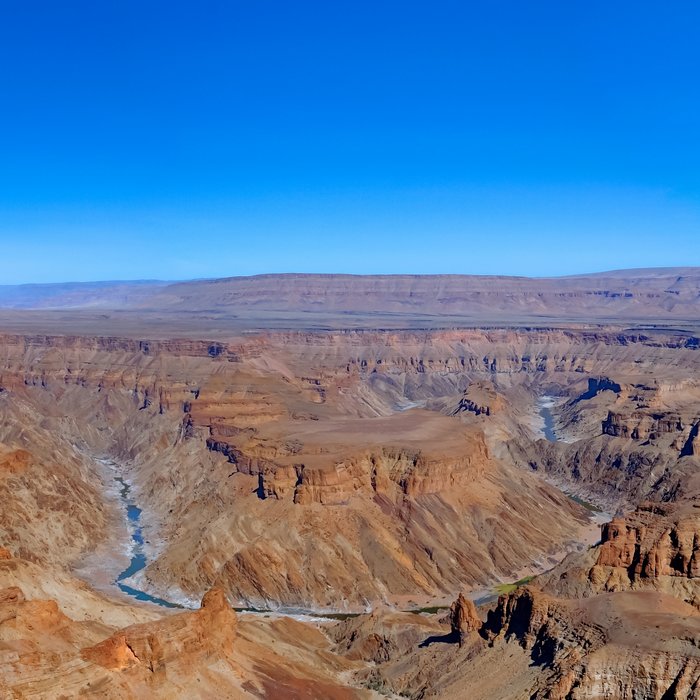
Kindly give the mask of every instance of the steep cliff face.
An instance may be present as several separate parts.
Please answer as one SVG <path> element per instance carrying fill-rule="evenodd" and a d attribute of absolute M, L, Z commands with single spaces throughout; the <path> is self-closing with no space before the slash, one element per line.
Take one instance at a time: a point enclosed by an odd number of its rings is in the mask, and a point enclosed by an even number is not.
<path fill-rule="evenodd" d="M 700 609 L 700 581 L 697 568 L 700 519 L 700 509 L 696 500 L 673 503 L 644 503 L 623 518 L 619 516 L 603 526 L 600 543 L 585 552 L 570 555 L 548 573 L 538 578 L 538 585 L 551 595 L 569 598 L 588 598 L 605 592 L 656 591 L 671 596 L 696 609 Z"/>
<path fill-rule="evenodd" d="M 537 665 L 552 666 L 563 657 L 571 658 L 567 650 L 575 649 L 579 652 L 573 655 L 579 657 L 590 649 L 602 646 L 606 639 L 599 629 L 574 624 L 572 620 L 575 603 L 550 597 L 533 588 L 523 587 L 513 593 L 500 597 L 495 609 L 489 611 L 487 619 L 481 630 L 481 634 L 493 643 L 497 640 L 506 641 L 514 639 L 530 652 L 533 660 Z"/>
<path fill-rule="evenodd" d="M 364 332 L 263 334 L 233 341 L 158 340 L 45 336 L 5 336 L 0 378 L 8 408 L 26 404 L 25 417 L 7 415 L 7 442 L 25 426 L 39 425 L 30 442 L 44 441 L 59 463 L 84 459 L 75 453 L 112 456 L 127 464 L 149 518 L 150 535 L 167 543 L 146 573 L 148 585 L 194 599 L 216 581 L 241 602 L 333 607 L 342 606 L 361 608 L 370 600 L 447 596 L 457 589 L 509 577 L 533 560 L 546 566 L 546 558 L 578 537 L 573 506 L 529 472 L 531 467 L 572 478 L 592 489 L 632 501 L 641 494 L 673 499 L 693 488 L 694 455 L 671 450 L 664 440 L 692 441 L 692 434 L 662 434 L 656 444 L 604 435 L 601 426 L 606 414 L 634 400 L 672 411 L 688 426 L 695 389 L 681 375 L 700 358 L 686 336 L 598 331 L 468 331 L 424 333 Z M 573 425 L 577 416 L 597 414 L 578 423 L 598 427 L 576 444 L 534 443 L 527 425 L 538 392 L 569 393 L 573 400 L 561 413 Z M 75 507 L 88 511 L 101 532 L 101 506 L 86 495 Z M 503 446 L 509 441 L 521 450 L 514 467 Z M 28 542 L 27 551 L 41 553 L 40 543 Z M 324 532 L 311 546 L 308 532 Z M 54 432 L 66 439 L 49 447 Z M 7 542 L 22 543 L 8 531 Z M 661 382 L 658 366 L 668 368 Z"/>
<path fill-rule="evenodd" d="M 150 538 L 165 542 L 146 572 L 144 585 L 188 599 L 196 598 L 214 582 L 223 586 L 232 599 L 259 605 L 279 604 L 311 607 L 363 609 L 372 600 L 422 601 L 449 595 L 456 588 L 489 584 L 531 565 L 546 566 L 548 557 L 576 543 L 584 520 L 582 510 L 533 475 L 521 472 L 490 452 L 485 425 L 471 420 L 513 419 L 492 380 L 476 380 L 485 372 L 492 378 L 493 361 L 484 362 L 483 348 L 494 348 L 490 334 L 475 332 L 434 335 L 363 333 L 267 335 L 235 342 L 137 341 L 110 338 L 8 337 L 0 378 L 13 407 L 19 401 L 44 417 L 44 433 L 59 432 L 83 457 L 106 455 L 126 464 L 146 512 Z M 417 406 L 422 398 L 449 397 L 441 405 L 458 404 L 454 388 L 469 384 L 466 396 L 490 410 L 477 415 L 468 410 L 455 417 Z M 512 340 L 529 344 L 569 342 L 567 335 L 513 334 Z M 514 375 L 503 371 L 504 380 L 520 383 L 538 368 L 523 372 L 519 354 Z M 7 420 L 15 428 L 38 421 Z M 478 367 L 473 381 L 465 365 Z M 463 360 L 466 346 L 476 362 Z M 88 498 L 80 506 L 93 509 Z"/>
<path fill-rule="evenodd" d="M 369 661 L 372 665 L 357 672 L 356 679 L 389 695 L 407 697 L 499 699 L 568 700 L 630 699 L 641 698 L 691 700 L 700 690 L 700 651 L 697 644 L 700 616 L 696 610 L 675 598 L 657 593 L 620 593 L 595 595 L 584 600 L 552 596 L 530 585 L 500 597 L 483 622 L 461 595 L 445 618 L 437 622 L 428 618 L 411 621 L 394 614 L 374 612 L 336 626 L 337 652 Z"/>
<path fill-rule="evenodd" d="M 684 433 L 685 426 L 679 415 L 669 414 L 651 414 L 639 412 L 633 412 L 627 415 L 609 412 L 602 426 L 603 433 L 609 435 L 617 437 L 630 438 L 634 440 L 654 440 L 663 434 Z M 683 444 L 687 441 L 689 433 L 684 435 Z"/>
<path fill-rule="evenodd" d="M 261 451 L 252 446 L 248 452 L 229 448 L 228 444 L 207 440 L 208 449 L 223 453 L 233 465 L 234 472 L 258 478 L 257 496 L 262 499 L 288 500 L 301 505 L 316 503 L 327 505 L 345 505 L 354 494 L 367 497 L 384 496 L 394 501 L 401 495 L 417 496 L 457 489 L 482 478 L 490 460 L 482 434 L 465 435 L 465 456 L 423 454 L 423 451 L 379 446 L 353 455 L 354 445 L 347 446 L 345 459 L 340 460 L 341 449 L 319 448 L 307 450 L 298 445 L 298 452 L 290 453 L 276 450 L 275 458 L 256 456 Z M 324 464 L 306 464 L 302 461 L 310 459 Z M 294 460 L 293 464 L 284 463 L 291 455 Z M 318 459 L 327 454 L 327 459 Z"/>
<path fill-rule="evenodd" d="M 516 461 L 576 484 L 579 491 L 609 506 L 609 510 L 628 510 L 645 499 L 669 502 L 695 497 L 700 494 L 700 465 L 696 451 L 697 429 L 700 413 L 700 386 L 676 367 L 660 368 L 654 376 L 615 374 L 619 382 L 607 377 L 589 380 L 589 387 L 579 393 L 575 383 L 569 387 L 570 399 L 559 404 L 555 410 L 556 430 L 560 440 L 556 443 L 513 443 L 510 449 Z"/>
<path fill-rule="evenodd" d="M 589 579 L 596 590 L 614 591 L 652 588 L 670 593 L 700 609 L 700 505 L 696 501 L 681 505 L 643 504 L 635 511 L 623 519 L 619 517 L 603 527 L 601 540 L 594 563 L 589 572 Z"/>
<path fill-rule="evenodd" d="M 208 318 L 145 315 L 121 337 L 87 333 L 106 319 L 61 315 L 57 334 L 3 334 L 0 345 L 0 695 L 46 698 L 63 695 L 113 697 L 375 697 L 374 690 L 412 697 L 484 700 L 635 698 L 687 699 L 700 695 L 698 522 L 700 393 L 700 342 L 691 332 L 601 328 L 405 331 L 267 332 L 236 336 L 227 330 L 229 304 L 241 305 L 244 325 L 260 310 L 320 302 L 329 314 L 342 313 L 355 280 L 306 280 L 306 297 L 295 297 L 300 281 L 284 281 L 284 296 L 275 279 L 171 288 L 165 307 L 224 299 Z M 142 587 L 195 605 L 206 590 L 201 610 L 170 614 L 105 598 L 75 578 L 69 568 L 114 528 L 115 513 L 103 492 L 114 476 L 100 468 L 100 456 L 118 464 L 138 499 L 151 562 L 138 582 Z M 438 304 L 457 313 L 465 306 L 507 314 L 514 304 L 526 303 L 532 314 L 567 313 L 592 300 L 601 311 L 677 314 L 698 304 L 696 290 L 660 282 L 618 293 L 610 279 L 593 290 L 567 283 L 564 290 L 533 294 L 525 282 L 482 281 L 483 288 L 463 287 L 442 279 Z M 602 530 L 601 544 L 571 555 L 551 571 L 499 600 L 488 614 L 461 594 L 446 615 L 402 613 L 375 605 L 385 601 L 404 609 L 450 602 L 459 590 L 487 587 L 550 567 L 566 550 L 580 548 L 588 520 L 582 508 L 545 481 L 544 474 L 627 512 Z M 367 289 L 367 314 L 390 312 L 388 327 L 431 307 L 433 291 L 412 279 L 381 281 Z M 233 613 L 228 602 L 351 610 L 375 607 L 371 614 L 315 626 L 287 619 Z M 554 419 L 558 442 L 541 440 L 537 398 L 555 396 Z M 136 318 L 118 314 L 109 319 L 119 328 Z M 83 333 L 65 334 L 79 319 Z M 23 314 L 19 324 L 34 324 L 32 314 Z M 211 337 L 195 334 L 217 324 Z"/>
<path fill-rule="evenodd" d="M 691 607 L 663 595 L 640 593 L 596 596 L 582 601 L 554 599 L 534 589 L 524 588 L 499 600 L 496 609 L 490 613 L 482 632 L 495 645 L 515 641 L 530 653 L 533 663 L 543 669 L 529 697 L 556 700 L 579 700 L 606 697 L 633 698 L 693 698 L 700 689 L 700 652 L 696 644 L 700 630 L 700 615 Z"/>

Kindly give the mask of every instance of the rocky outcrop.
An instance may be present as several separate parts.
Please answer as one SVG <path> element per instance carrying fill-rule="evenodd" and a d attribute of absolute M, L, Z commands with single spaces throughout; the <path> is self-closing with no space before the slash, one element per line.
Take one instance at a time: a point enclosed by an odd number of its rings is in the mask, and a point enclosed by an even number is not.
<path fill-rule="evenodd" d="M 460 593 L 457 599 L 452 604 L 450 608 L 450 625 L 453 636 L 459 641 L 461 647 L 467 636 L 472 633 L 479 631 L 482 626 L 482 622 L 472 601 Z"/>
<path fill-rule="evenodd" d="M 237 626 L 236 614 L 226 600 L 223 589 L 213 588 L 205 594 L 199 611 L 181 613 L 156 622 L 140 624 L 125 628 L 107 639 L 82 651 L 83 658 L 111 670 L 121 670 L 136 666 L 155 672 L 166 669 L 169 663 L 193 663 L 212 656 L 225 656 L 232 652 Z"/>
<path fill-rule="evenodd" d="M 28 600 L 20 587 L 12 586 L 0 590 L 0 647 L 3 640 L 3 636 L 8 635 L 10 639 L 16 636 L 18 630 L 26 628 L 32 630 L 35 635 L 52 634 L 68 625 L 70 621 L 62 612 L 55 600 Z"/>
<path fill-rule="evenodd" d="M 0 439 L 17 453 L 0 466 L 0 540 L 18 555 L 47 566 L 66 567 L 94 545 L 95 533 L 110 531 L 94 456 L 116 454 L 129 469 L 151 541 L 161 541 L 157 559 L 142 573 L 152 590 L 178 587 L 186 596 L 196 597 L 215 582 L 233 599 L 258 606 L 285 605 L 353 611 L 390 600 L 395 606 L 419 607 L 467 586 L 488 586 L 535 561 L 544 567 L 564 546 L 577 546 L 583 510 L 535 474 L 514 464 L 506 446 L 518 441 L 525 457 L 517 463 L 569 478 L 605 496 L 623 494 L 631 503 L 649 493 L 664 502 L 615 522 L 603 533 L 603 545 L 584 554 L 582 598 L 525 588 L 500 600 L 483 626 L 466 597 L 454 602 L 449 627 L 433 618 L 384 612 L 347 622 L 330 663 L 347 685 L 352 674 L 395 664 L 399 691 L 427 696 L 440 687 L 439 673 L 481 675 L 497 667 L 506 688 L 511 667 L 523 659 L 521 697 L 594 697 L 618 691 L 639 697 L 692 692 L 696 638 L 697 530 L 689 503 L 696 485 L 699 387 L 690 378 L 700 369 L 697 338 L 681 332 L 623 331 L 614 329 L 456 330 L 435 332 L 265 332 L 242 340 L 144 340 L 143 337 L 8 336 L 0 361 Z M 172 679 L 176 668 L 195 682 L 181 692 L 196 696 L 195 683 L 227 673 L 227 682 L 236 682 L 228 660 L 259 638 L 284 640 L 267 661 L 256 657 L 269 679 L 246 687 L 259 696 L 281 697 L 293 686 L 295 674 L 277 675 L 287 653 L 300 660 L 297 635 L 302 628 L 275 622 L 237 621 L 219 592 L 205 598 L 203 608 L 134 626 L 133 621 L 96 624 L 97 613 L 77 626 L 62 619 L 58 608 L 6 592 L 4 637 L 37 654 L 46 637 L 44 693 L 60 656 L 67 664 L 88 670 L 95 687 L 116 684 L 115 698 L 136 678 L 145 697 L 153 677 Z M 578 442 L 533 441 L 535 396 L 578 396 L 582 400 L 557 403 L 557 433 Z M 30 633 L 34 612 L 56 636 Z M 302 644 L 327 652 L 320 632 Z M 3 587 L 18 560 L 2 560 Z M 566 580 L 578 578 L 578 572 L 556 571 Z M 612 434 L 600 430 L 609 415 Z M 197 676 L 193 669 L 217 667 Z"/>
<path fill-rule="evenodd" d="M 23 602 L 25 600 L 24 595 L 22 591 L 19 587 L 13 586 L 0 590 L 0 604 L 17 603 Z"/>
<path fill-rule="evenodd" d="M 158 612 L 95 596 L 97 604 L 88 618 L 82 621 L 62 614 L 55 600 L 28 600 L 19 587 L 0 589 L 0 698 L 32 698 L 52 700 L 66 697 L 97 698 L 104 700 L 138 700 L 142 698 L 232 698 L 243 700 L 264 697 L 312 697 L 352 700 L 367 697 L 360 691 L 356 692 L 339 679 L 353 668 L 353 662 L 331 652 L 329 640 L 316 628 L 290 619 L 271 620 L 260 616 L 239 623 L 220 590 L 212 590 L 203 597 L 201 610 L 159 617 Z M 94 618 L 107 607 L 152 621 L 112 630 L 109 637 L 110 626 Z"/>
<path fill-rule="evenodd" d="M 700 631 L 700 617 L 689 608 L 660 597 L 646 594 L 621 594 L 617 597 L 605 596 L 580 601 L 555 599 L 531 588 L 522 588 L 509 595 L 501 597 L 495 610 L 491 611 L 482 631 L 491 641 L 491 645 L 516 642 L 528 651 L 534 664 L 546 671 L 540 676 L 530 697 L 554 700 L 580 700 L 604 697 L 684 698 L 691 699 L 700 688 L 700 652 L 692 641 Z M 676 628 L 673 623 L 679 614 L 687 616 L 685 629 Z M 648 627 L 653 630 L 640 646 L 639 635 Z"/>
<path fill-rule="evenodd" d="M 513 593 L 499 597 L 496 608 L 488 612 L 487 619 L 481 630 L 483 636 L 493 641 L 500 638 L 505 640 L 514 639 L 530 652 L 534 661 L 538 664 L 550 666 L 557 662 L 564 647 L 571 646 L 586 651 L 595 645 L 602 643 L 602 637 L 596 630 L 578 627 L 570 620 L 571 604 L 566 601 L 553 598 L 529 586 L 519 588 Z"/>
<path fill-rule="evenodd" d="M 0 478 L 19 475 L 25 472 L 30 465 L 31 455 L 27 450 L 21 449 L 13 449 L 0 445 Z"/>
<path fill-rule="evenodd" d="M 669 413 L 647 412 L 635 411 L 626 415 L 610 411 L 602 424 L 603 434 L 640 441 L 655 440 L 662 435 L 667 434 L 680 433 L 686 435 L 690 434 L 679 415 Z"/>
<path fill-rule="evenodd" d="M 608 591 L 635 590 L 651 587 L 671 593 L 700 608 L 700 503 L 681 505 L 646 503 L 624 519 L 617 518 L 603 526 L 601 541 L 595 562 L 589 573 L 589 578 L 595 589 Z"/>
<path fill-rule="evenodd" d="M 9 620 L 16 618 L 18 604 L 23 603 L 25 599 L 23 591 L 18 586 L 14 586 L 0 589 L 0 625 Z"/>
<path fill-rule="evenodd" d="M 369 614 L 363 614 L 336 624 L 329 632 L 336 643 L 335 650 L 352 660 L 361 660 L 375 664 L 381 664 L 401 657 L 409 653 L 432 634 L 440 634 L 442 630 L 440 624 L 435 621 L 408 613 L 400 613 L 379 606 Z"/>
<path fill-rule="evenodd" d="M 477 416 L 483 415 L 490 416 L 503 410 L 505 406 L 504 398 L 497 392 L 493 384 L 482 381 L 471 383 L 465 391 L 456 408 L 452 410 L 451 415 L 457 415 L 464 412 L 470 412 Z"/>

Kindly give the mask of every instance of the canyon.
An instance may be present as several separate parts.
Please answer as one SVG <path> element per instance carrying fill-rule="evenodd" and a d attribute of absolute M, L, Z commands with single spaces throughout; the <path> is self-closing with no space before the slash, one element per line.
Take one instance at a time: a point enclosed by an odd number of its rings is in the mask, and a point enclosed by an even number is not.
<path fill-rule="evenodd" d="M 0 297 L 0 428 L 0 694 L 8 697 L 455 698 L 695 698 L 700 696 L 700 340 L 698 333 L 700 273 L 696 267 L 539 280 L 521 278 L 290 276 L 22 290 L 0 292 Z"/>

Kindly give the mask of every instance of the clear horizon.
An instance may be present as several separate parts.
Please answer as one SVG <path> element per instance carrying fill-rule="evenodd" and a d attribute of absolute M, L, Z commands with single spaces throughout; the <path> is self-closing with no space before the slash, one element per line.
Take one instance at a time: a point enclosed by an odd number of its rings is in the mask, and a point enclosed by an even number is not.
<path fill-rule="evenodd" d="M 694 87 L 700 66 L 696 29 L 700 9 L 689 3 L 662 10 L 652 3 L 542 3 L 536 8 L 509 1 L 490 6 L 450 1 L 428 9 L 419 3 L 266 5 L 208 2 L 194 10 L 186 3 L 125 3 L 108 8 L 81 0 L 67 7 L 19 5 L 4 9 L 0 55 L 8 69 L 0 77 L 6 107 L 0 115 L 0 243 L 0 284 L 145 279 L 180 280 L 296 271 L 347 274 L 457 274 L 557 276 L 644 267 L 680 267 L 700 265 L 700 95 Z"/>
<path fill-rule="evenodd" d="M 0 286 L 9 286 L 62 285 L 79 284 L 88 285 L 92 284 L 137 283 L 171 284 L 185 282 L 209 281 L 234 277 L 249 277 L 273 275 L 296 275 L 300 276 L 311 275 L 340 276 L 448 276 L 519 277 L 533 279 L 553 279 L 569 277 L 604 275 L 608 273 L 657 271 L 668 270 L 682 270 L 687 269 L 700 270 L 700 266 L 653 266 L 644 268 L 622 268 L 597 270 L 569 275 L 550 276 L 512 275 L 484 275 L 465 273 L 405 273 L 401 272 L 379 273 L 311 272 L 303 271 L 271 272 L 254 273 L 250 275 L 233 275 L 222 277 L 206 277 L 171 279 L 151 278 L 124 278 L 102 279 L 88 279 L 84 280 L 68 279 L 50 282 L 23 282 L 8 284 L 0 284 Z"/>

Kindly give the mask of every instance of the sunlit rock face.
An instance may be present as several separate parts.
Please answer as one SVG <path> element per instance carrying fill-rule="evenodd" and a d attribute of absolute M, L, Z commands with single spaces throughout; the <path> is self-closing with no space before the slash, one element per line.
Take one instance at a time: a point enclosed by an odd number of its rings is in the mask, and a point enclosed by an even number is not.
<path fill-rule="evenodd" d="M 237 622 L 236 614 L 226 601 L 224 593 L 220 588 L 213 588 L 204 595 L 199 611 L 176 614 L 156 623 L 145 623 L 128 627 L 96 645 L 82 650 L 83 658 L 111 670 L 123 670 L 133 667 L 139 667 L 152 672 L 167 671 L 168 664 L 176 665 L 202 663 L 214 656 L 224 657 L 232 653 L 236 634 Z"/>
<path fill-rule="evenodd" d="M 700 357 L 688 334 L 597 330 L 264 332 L 205 340 L 78 335 L 3 335 L 0 367 L 0 638 L 2 691 L 48 696 L 49 680 L 59 668 L 74 692 L 103 687 L 107 697 L 170 696 L 202 686 L 214 697 L 284 697 L 290 688 L 313 697 L 368 697 L 376 688 L 417 697 L 509 697 L 595 698 L 620 687 L 621 697 L 692 697 L 697 690 L 698 536 L 697 524 L 699 387 L 694 380 Z M 136 584 L 158 595 L 201 610 L 171 612 L 108 597 L 109 576 L 98 593 L 73 575 L 72 567 L 97 548 L 118 550 L 123 518 L 111 473 L 99 459 L 118 465 L 140 507 L 148 561 Z M 373 613 L 344 621 L 310 623 L 233 613 L 230 604 Z M 468 598 L 553 566 L 568 552 L 573 553 L 546 575 L 479 610 Z M 560 485 L 619 514 L 602 531 L 591 534 L 590 512 L 561 492 Z M 537 406 L 542 396 L 551 398 L 557 440 L 545 440 Z M 457 598 L 451 611 L 413 615 L 404 611 L 437 603 L 444 608 Z"/>
<path fill-rule="evenodd" d="M 667 498 L 693 488 L 692 413 L 699 391 L 683 374 L 698 363 L 698 352 L 677 336 L 578 331 L 471 330 L 434 332 L 265 333 L 227 341 L 165 340 L 150 341 L 99 337 L 5 336 L 0 406 L 7 416 L 7 450 L 21 450 L 12 461 L 14 497 L 31 498 L 34 509 L 50 487 L 44 476 L 72 467 L 55 485 L 77 480 L 66 497 L 77 494 L 74 511 L 86 524 L 65 532 L 60 550 L 86 548 L 85 531 L 103 532 L 105 513 L 99 502 L 99 482 L 89 468 L 91 456 L 109 454 L 129 464 L 151 532 L 163 543 L 144 575 L 154 589 L 179 591 L 195 600 L 212 584 L 222 585 L 232 600 L 248 604 L 360 610 L 373 602 L 450 597 L 458 588 L 483 586 L 557 553 L 576 540 L 583 517 L 576 506 L 540 478 L 543 471 L 600 496 L 631 504 L 638 496 Z M 682 416 L 660 422 L 683 431 L 658 431 L 657 438 L 618 438 L 603 431 L 607 415 L 642 403 L 657 415 Z M 533 417 L 536 398 L 546 392 L 557 397 L 558 443 L 541 442 Z M 39 532 L 26 546 L 33 556 L 52 557 Z"/>

